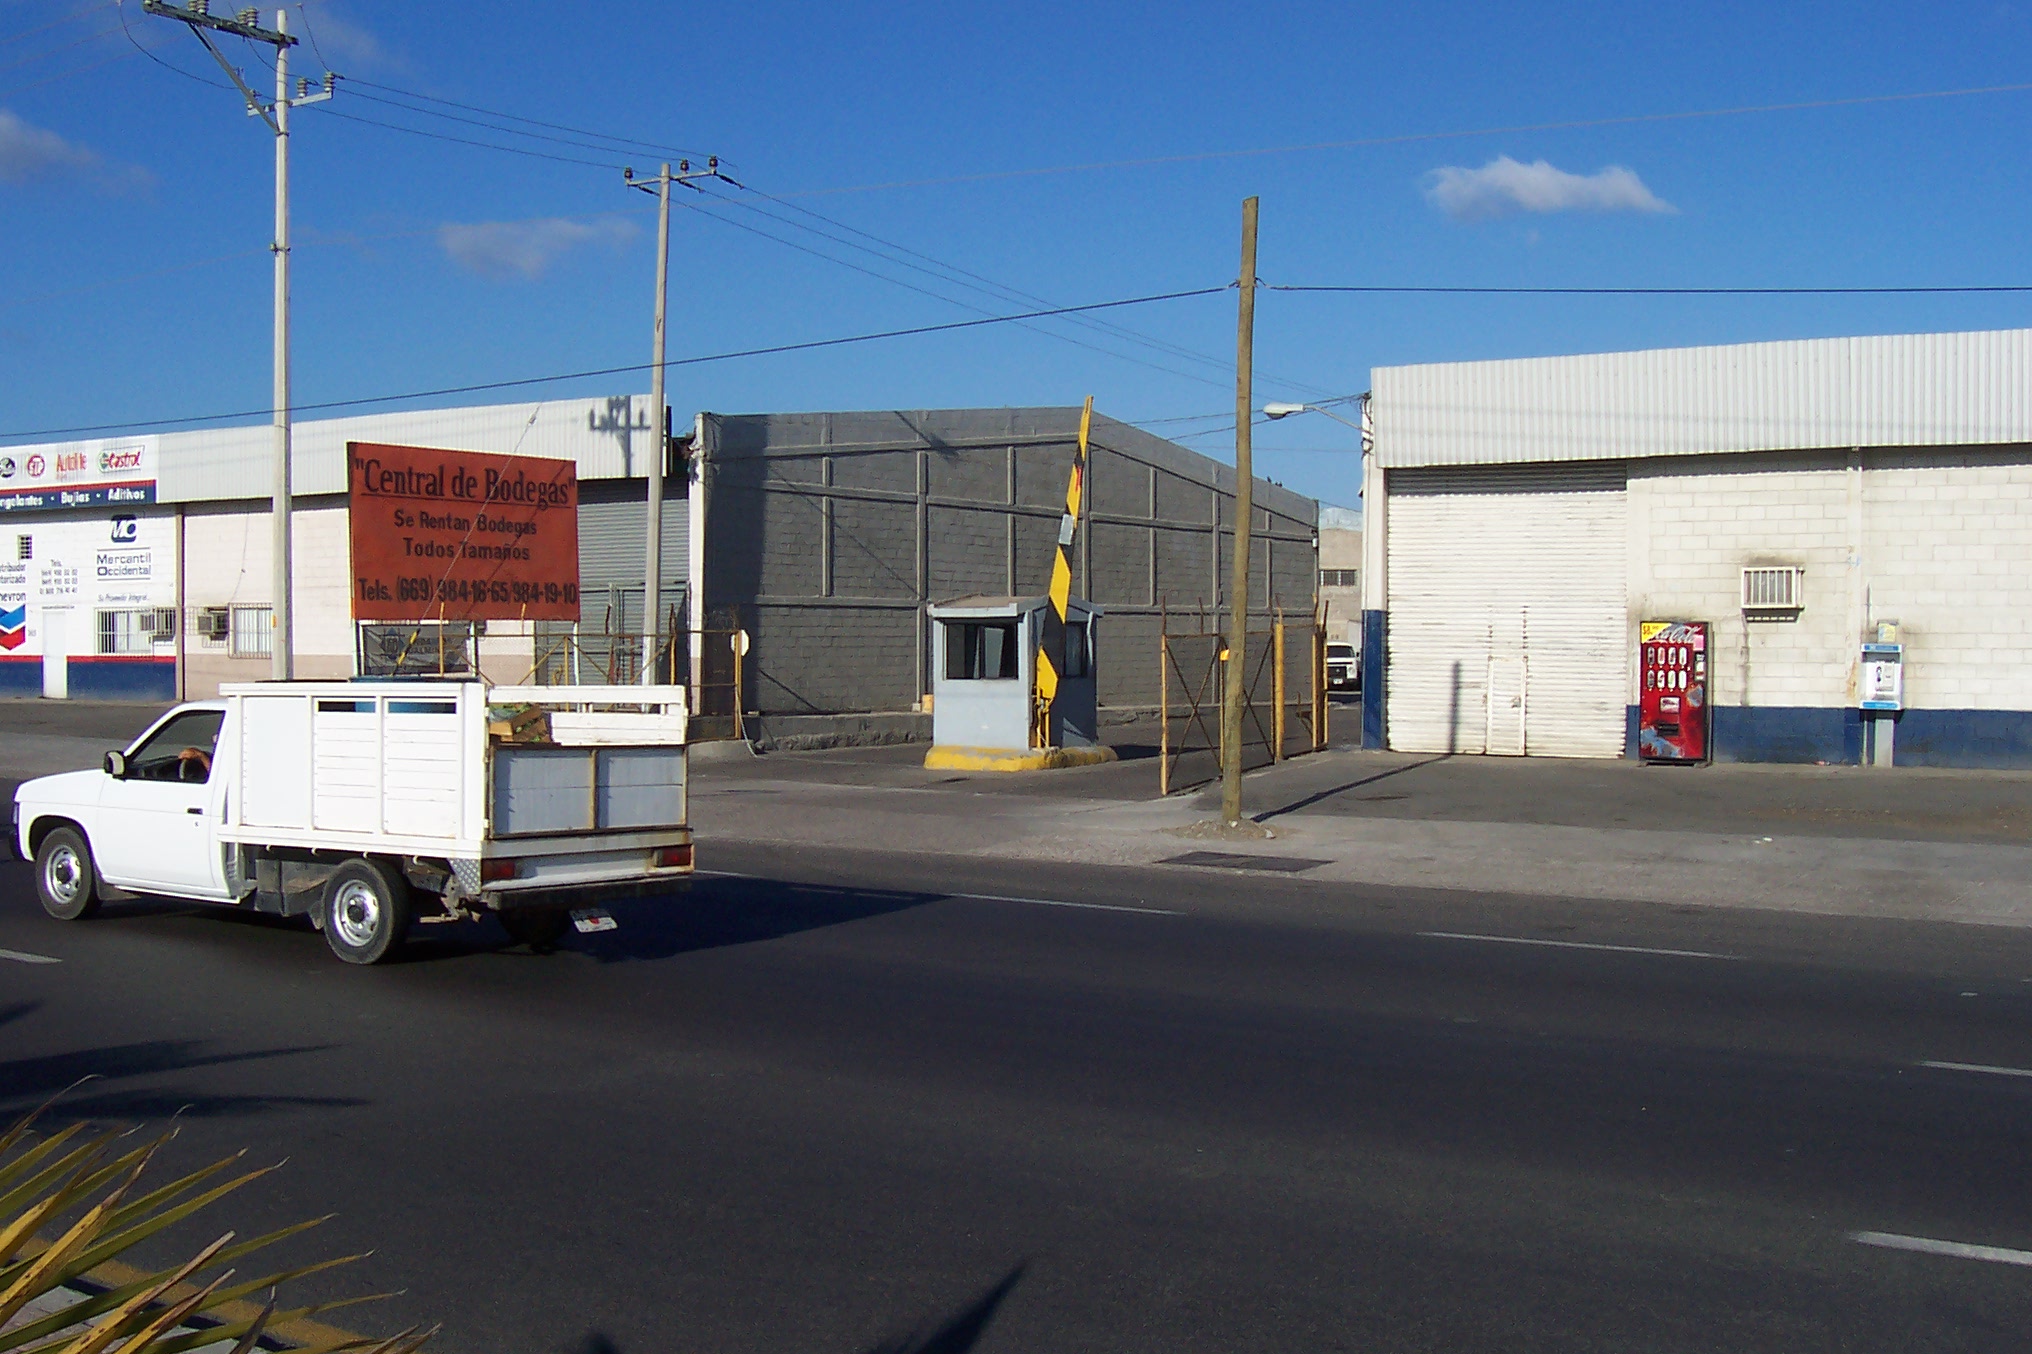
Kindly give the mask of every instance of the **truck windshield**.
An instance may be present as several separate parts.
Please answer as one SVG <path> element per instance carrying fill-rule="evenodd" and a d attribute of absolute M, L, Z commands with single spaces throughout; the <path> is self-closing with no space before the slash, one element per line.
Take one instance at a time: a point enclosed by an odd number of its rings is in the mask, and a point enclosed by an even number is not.
<path fill-rule="evenodd" d="M 1355 655 L 1354 645 L 1342 643 L 1328 643 L 1327 648 L 1327 656 L 1331 659 L 1352 659 Z"/>
<path fill-rule="evenodd" d="M 202 782 L 208 780 L 212 756 L 215 750 L 224 714 L 218 710 L 189 710 L 174 716 L 128 756 L 128 778 L 135 779 Z"/>

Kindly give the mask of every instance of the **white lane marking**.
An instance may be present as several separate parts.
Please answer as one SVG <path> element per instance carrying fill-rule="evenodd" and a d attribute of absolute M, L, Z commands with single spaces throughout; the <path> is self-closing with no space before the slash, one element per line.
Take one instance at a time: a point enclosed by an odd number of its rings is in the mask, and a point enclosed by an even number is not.
<path fill-rule="evenodd" d="M 1930 1069 L 1958 1071 L 2011 1077 L 2032 1078 L 2032 1070 L 1991 1065 L 1972 1064 L 1948 1061 L 1926 1060 L 1919 1065 Z"/>
<path fill-rule="evenodd" d="M 62 963 L 58 958 L 7 949 L 0 949 L 0 959 L 30 964 L 45 965 Z"/>
<path fill-rule="evenodd" d="M 1739 956 L 1710 952 L 1676 949 L 1580 942 L 1483 934 L 1424 931 L 1416 933 L 1423 937 L 1598 951 L 1723 960 L 1737 960 Z"/>
<path fill-rule="evenodd" d="M 968 893 L 953 893 L 945 896 L 963 899 L 1015 903 L 1081 909 L 1110 911 L 1150 915 L 1175 916 L 1186 915 L 1182 911 L 1167 909 L 1022 897 Z"/>
<path fill-rule="evenodd" d="M 2014 1265 L 2032 1267 L 2032 1251 L 2019 1250 L 1879 1232 L 1852 1232 L 1848 1239 L 1857 1243 L 1877 1247 Z"/>

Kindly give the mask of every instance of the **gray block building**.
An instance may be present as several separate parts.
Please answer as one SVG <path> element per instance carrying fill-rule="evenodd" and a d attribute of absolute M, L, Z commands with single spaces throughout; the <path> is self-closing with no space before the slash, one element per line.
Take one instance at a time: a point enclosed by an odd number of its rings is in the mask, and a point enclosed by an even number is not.
<path fill-rule="evenodd" d="M 745 678 L 747 708 L 767 714 L 911 710 L 931 688 L 931 603 L 970 594 L 1037 594 L 1047 588 L 1081 410 L 1061 408 L 698 416 L 694 435 L 692 521 L 703 527 L 694 580 L 695 624 L 714 631 L 739 626 L 753 637 Z M 1198 614 L 1224 606 L 1234 528 L 1234 468 L 1097 413 L 1091 428 L 1086 509 L 1075 551 L 1074 593 L 1100 603 L 1099 697 L 1103 707 L 1153 706 L 1158 702 L 1160 617 L 1168 606 L 1174 630 L 1198 628 Z M 1259 478 L 1255 484 L 1250 606 L 1267 618 L 1280 606 L 1301 620 L 1312 615 L 1317 577 L 1316 502 Z"/>
<path fill-rule="evenodd" d="M 743 709 L 777 715 L 913 711 L 930 688 L 930 604 L 968 594 L 1039 594 L 1047 587 L 1081 411 L 1058 408 L 695 416 L 666 449 L 658 628 L 700 631 L 693 668 L 703 710 L 731 715 L 731 631 L 747 631 Z M 615 395 L 299 421 L 293 438 L 296 671 L 323 678 L 394 671 L 403 654 L 501 682 L 637 679 L 645 597 L 646 478 L 662 421 L 644 395 Z M 270 428 L 258 425 L 0 448 L 0 516 L 14 529 L 0 564 L 0 694 L 152 699 L 211 696 L 223 682 L 264 679 L 270 669 Z M 353 622 L 345 446 L 353 440 L 571 459 L 579 480 L 580 621 L 362 625 Z M 1100 701 L 1109 706 L 1157 702 L 1159 606 L 1168 601 L 1178 631 L 1221 603 L 1234 524 L 1232 468 L 1097 414 L 1073 593 L 1101 601 Z M 1258 480 L 1251 605 L 1309 615 L 1314 601 L 1316 504 Z"/>

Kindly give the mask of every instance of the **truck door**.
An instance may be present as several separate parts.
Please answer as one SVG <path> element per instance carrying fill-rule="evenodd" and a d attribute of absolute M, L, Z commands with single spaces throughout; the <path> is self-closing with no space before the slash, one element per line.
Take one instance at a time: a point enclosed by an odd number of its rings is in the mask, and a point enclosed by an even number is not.
<path fill-rule="evenodd" d="M 217 897 L 225 892 L 215 839 L 216 797 L 210 780 L 224 712 L 216 709 L 191 709 L 174 713 L 128 756 L 125 776 L 104 778 L 97 824 L 91 834 L 91 846 L 101 873 L 110 883 L 137 890 Z"/>

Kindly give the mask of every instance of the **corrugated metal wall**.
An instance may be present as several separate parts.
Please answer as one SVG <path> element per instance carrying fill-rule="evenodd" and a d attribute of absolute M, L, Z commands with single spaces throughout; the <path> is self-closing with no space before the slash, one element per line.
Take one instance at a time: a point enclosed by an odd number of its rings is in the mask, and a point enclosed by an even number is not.
<path fill-rule="evenodd" d="M 346 492 L 345 444 L 357 440 L 575 460 L 581 480 L 642 477 L 655 442 L 648 397 L 623 395 L 438 410 L 425 410 L 297 422 L 292 429 L 293 492 L 306 496 Z M 217 502 L 269 497 L 272 481 L 273 429 L 263 425 L 161 434 L 157 498 L 163 502 Z"/>
<path fill-rule="evenodd" d="M 2032 329 L 1972 333 L 1843 338 L 1531 359 L 1381 368 L 1372 373 L 1377 458 L 1385 468 L 1614 459 L 1758 450 L 2032 443 Z"/>
<path fill-rule="evenodd" d="M 1615 757 L 1623 752 L 1627 677 L 1627 528 L 1624 466 L 1607 465 L 1408 470 L 1390 476 L 1388 724 L 1392 748 L 1409 751 Z"/>

